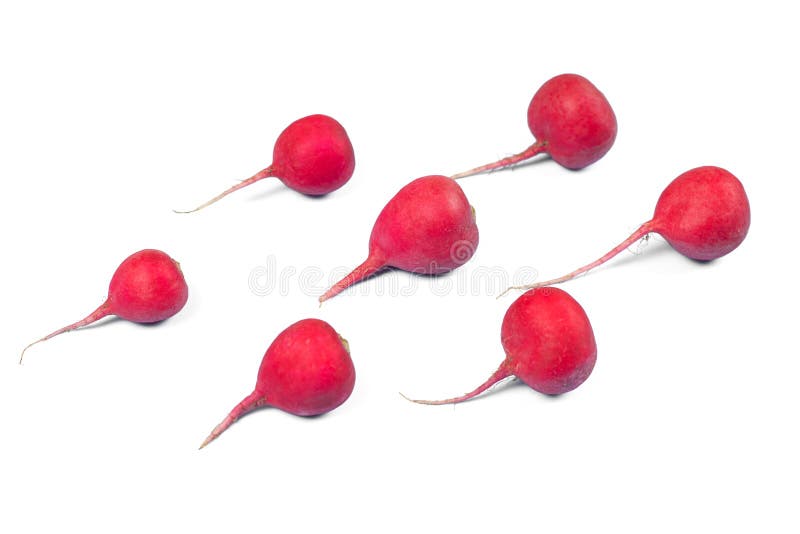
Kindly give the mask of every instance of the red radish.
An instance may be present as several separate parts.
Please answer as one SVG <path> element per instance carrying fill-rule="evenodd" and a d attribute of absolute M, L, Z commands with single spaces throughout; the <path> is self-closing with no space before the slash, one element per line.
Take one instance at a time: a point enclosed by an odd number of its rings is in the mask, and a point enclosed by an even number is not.
<path fill-rule="evenodd" d="M 188 288 L 178 262 L 160 250 L 144 249 L 131 255 L 122 262 L 113 274 L 109 287 L 107 299 L 93 312 L 83 319 L 60 329 L 30 344 L 24 349 L 20 358 L 20 364 L 26 350 L 33 345 L 63 333 L 91 324 L 106 316 L 115 315 L 123 319 L 138 323 L 155 323 L 166 319 L 178 313 L 186 303 L 188 296 Z"/>
<path fill-rule="evenodd" d="M 319 302 L 327 300 L 352 285 L 388 267 L 393 267 L 420 274 L 441 274 L 452 270 L 467 262 L 472 256 L 478 244 L 478 230 L 473 209 L 460 186 L 453 180 L 445 176 L 433 175 L 416 179 L 405 186 L 389 201 L 378 216 L 371 234 L 367 259 L 320 297 Z"/>
<path fill-rule="evenodd" d="M 589 377 L 595 365 L 597 349 L 592 327 L 585 312 L 578 302 L 564 291 L 556 288 L 546 288 L 528 291 L 517 299 L 506 312 L 501 329 L 501 341 L 507 356 L 497 370 L 482 384 L 471 392 L 458 397 L 436 401 L 414 400 L 413 402 L 436 405 L 457 403 L 471 399 L 485 391 L 498 382 L 511 376 L 517 377 L 534 390 L 549 395 L 559 395 L 575 389 Z"/>
<path fill-rule="evenodd" d="M 543 84 L 533 97 L 528 108 L 527 117 L 529 129 L 536 139 L 535 143 L 521 153 L 451 176 L 455 179 L 507 167 L 531 158 L 541 153 L 547 153 L 560 165 L 573 170 L 581 169 L 595 162 L 607 153 L 613 144 L 617 133 L 617 124 L 615 115 L 605 96 L 587 79 L 577 74 L 563 74 L 554 77 Z"/>
<path fill-rule="evenodd" d="M 201 445 L 201 449 L 218 437 L 241 416 L 259 407 L 268 405 L 298 416 L 312 416 L 329 412 L 344 403 L 353 391 L 355 380 L 355 369 L 350 356 L 348 343 L 326 322 L 316 319 L 305 319 L 291 325 L 278 335 L 266 351 L 260 366 L 254 391 L 242 400 L 212 432 Z"/>
<path fill-rule="evenodd" d="M 748 232 L 750 221 L 750 208 L 748 198 L 740 181 L 727 170 L 713 166 L 704 166 L 687 171 L 672 181 L 662 193 L 657 203 L 653 218 L 643 224 L 629 237 L 599 259 L 564 276 L 535 284 L 514 287 L 508 289 L 527 289 L 565 282 L 604 263 L 637 241 L 652 232 L 660 233 L 674 249 L 693 260 L 710 261 L 726 255 L 740 245 Z"/>
<path fill-rule="evenodd" d="M 344 185 L 352 176 L 355 165 L 354 149 L 346 132 L 339 122 L 329 116 L 318 114 L 299 119 L 288 126 L 279 136 L 274 147 L 272 164 L 253 176 L 235 185 L 207 202 L 192 210 L 178 212 L 187 213 L 197 211 L 246 186 L 268 177 L 276 177 L 288 187 L 306 195 L 317 196 L 328 194 Z"/>

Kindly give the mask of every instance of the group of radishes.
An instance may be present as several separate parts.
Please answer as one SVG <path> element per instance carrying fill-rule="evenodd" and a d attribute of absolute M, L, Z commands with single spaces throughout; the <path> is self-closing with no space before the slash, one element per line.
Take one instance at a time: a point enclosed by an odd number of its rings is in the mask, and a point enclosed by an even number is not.
<path fill-rule="evenodd" d="M 426 404 L 456 403 L 472 398 L 503 379 L 514 375 L 536 391 L 555 396 L 576 388 L 590 376 L 596 360 L 596 346 L 592 327 L 581 305 L 563 290 L 546 286 L 567 281 L 601 264 L 653 231 L 662 235 L 677 251 L 694 260 L 714 260 L 734 250 L 745 239 L 750 223 L 749 201 L 738 178 L 720 167 L 706 166 L 687 171 L 668 184 L 657 202 L 653 218 L 601 258 L 562 277 L 519 288 L 528 290 L 508 308 L 501 326 L 501 340 L 506 356 L 495 373 L 469 394 L 438 401 L 413 401 Z M 411 181 L 388 201 L 373 226 L 366 260 L 319 298 L 320 303 L 337 295 L 346 288 L 389 267 L 425 274 L 444 274 L 469 261 L 477 247 L 479 236 L 474 210 L 455 179 L 508 167 L 544 152 L 563 167 L 580 170 L 601 158 L 613 145 L 617 131 L 616 117 L 604 95 L 588 80 L 572 73 L 551 78 L 535 93 L 528 109 L 528 124 L 536 142 L 518 154 L 452 176 L 430 175 Z M 263 357 L 254 391 L 238 404 L 200 446 L 208 444 L 245 413 L 266 404 L 303 417 L 328 412 L 345 402 L 354 388 L 355 371 L 347 343 L 326 321 L 306 318 L 289 326 L 275 338 Z M 326 115 L 312 115 L 295 121 L 282 132 L 275 144 L 271 165 L 192 211 L 206 207 L 232 192 L 267 177 L 276 177 L 289 187 L 307 195 L 325 195 L 344 185 L 354 173 L 354 150 L 343 125 Z M 159 322 L 179 312 L 187 301 L 188 289 L 179 264 L 160 250 L 140 250 L 124 260 L 113 275 L 106 301 L 85 318 L 50 334 L 29 346 L 111 315 L 139 323 Z"/>

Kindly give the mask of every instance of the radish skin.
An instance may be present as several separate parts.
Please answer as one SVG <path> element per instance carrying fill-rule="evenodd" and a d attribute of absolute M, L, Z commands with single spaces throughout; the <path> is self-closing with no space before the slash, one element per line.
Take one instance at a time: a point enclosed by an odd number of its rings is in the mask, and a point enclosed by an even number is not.
<path fill-rule="evenodd" d="M 304 319 L 289 326 L 277 336 L 265 353 L 260 366 L 254 390 L 232 409 L 222 422 L 216 426 L 200 446 L 200 450 L 217 438 L 243 415 L 263 406 L 271 406 L 298 416 L 312 416 L 326 413 L 338 407 L 348 399 L 354 389 L 355 369 L 350 354 L 349 344 L 327 322 L 317 319 Z"/>
<path fill-rule="evenodd" d="M 591 324 L 585 312 L 578 302 L 563 290 L 556 288 L 543 288 L 529 291 L 519 297 L 509 308 L 504 317 L 501 329 L 501 341 L 506 357 L 495 372 L 474 390 L 463 395 L 442 400 L 422 400 L 408 399 L 415 403 L 433 405 L 454 404 L 473 399 L 504 379 L 514 376 L 536 391 L 549 395 L 560 395 L 573 390 L 582 384 L 590 375 L 596 363 L 597 347 Z"/>
<path fill-rule="evenodd" d="M 464 264 L 472 257 L 478 244 L 479 236 L 474 210 L 470 205 L 461 187 L 452 179 L 438 174 L 415 179 L 405 186 L 386 204 L 374 224 L 369 243 L 369 251 L 366 260 L 324 293 L 319 299 L 321 303 L 335 296 L 354 284 L 366 279 L 387 268 L 392 267 L 420 274 L 440 274 L 448 272 Z"/>
<path fill-rule="evenodd" d="M 31 343 L 23 349 L 19 361 L 21 365 L 25 353 L 31 346 L 66 332 L 74 330 L 93 323 L 109 315 L 114 315 L 129 321 L 139 323 L 155 323 L 173 316 L 182 309 L 188 298 L 188 287 L 179 264 L 165 253 L 154 249 L 145 249 L 131 255 L 122 262 L 113 274 L 109 287 L 107 299 L 94 311 L 85 318 L 57 330 Z"/>
<path fill-rule="evenodd" d="M 543 84 L 533 97 L 528 107 L 527 120 L 529 128 L 536 140 L 530 147 L 520 153 L 450 176 L 456 179 L 510 167 L 544 153 L 549 154 L 552 159 L 567 169 L 576 170 L 584 168 L 599 160 L 610 150 L 617 136 L 617 122 L 614 112 L 606 98 L 588 79 L 576 74 L 562 74 L 552 78 Z"/>
<path fill-rule="evenodd" d="M 274 147 L 272 164 L 249 178 L 233 186 L 210 200 L 191 210 L 185 211 L 173 210 L 179 213 L 189 213 L 197 211 L 210 205 L 230 194 L 265 178 L 276 177 L 291 189 L 310 196 L 320 196 L 330 193 L 343 186 L 352 176 L 355 166 L 355 159 L 353 147 L 347 133 L 340 123 L 329 116 L 318 114 L 301 118 L 289 125 L 279 136 Z"/>
<path fill-rule="evenodd" d="M 751 218 L 749 201 L 743 186 L 735 176 L 723 168 L 712 166 L 702 166 L 685 172 L 672 181 L 662 193 L 657 203 L 652 219 L 644 223 L 626 239 L 598 259 L 565 275 L 538 283 L 509 287 L 503 294 L 512 289 L 532 289 L 566 282 L 606 262 L 639 240 L 654 232 L 662 235 L 673 248 L 688 258 L 700 261 L 712 261 L 730 253 L 742 243 L 748 232 Z"/>

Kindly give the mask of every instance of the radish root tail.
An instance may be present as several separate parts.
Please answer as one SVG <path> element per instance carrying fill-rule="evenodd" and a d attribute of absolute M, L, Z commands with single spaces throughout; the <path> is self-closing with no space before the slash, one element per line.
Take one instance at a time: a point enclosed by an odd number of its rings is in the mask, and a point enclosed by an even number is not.
<path fill-rule="evenodd" d="M 471 392 L 458 397 L 442 400 L 426 400 L 412 399 L 401 393 L 399 395 L 412 402 L 420 404 L 433 405 L 456 404 L 474 398 L 490 388 L 502 380 L 503 380 L 513 375 L 507 368 L 505 360 L 496 371 L 483 383 Z"/>
<path fill-rule="evenodd" d="M 218 201 L 228 195 L 240 189 L 265 178 L 273 176 L 272 171 L 273 171 L 271 166 L 266 168 L 249 178 L 241 181 L 215 197 L 195 208 L 187 211 L 173 210 L 175 213 L 184 214 L 192 213 L 200 210 Z"/>
<path fill-rule="evenodd" d="M 46 340 L 63 333 L 85 326 L 111 314 L 111 309 L 109 301 L 107 300 L 94 311 L 86 317 L 81 320 L 59 329 L 51 333 L 46 336 L 31 343 L 24 348 L 20 355 L 19 364 L 21 365 L 26 351 L 32 346 Z"/>
<path fill-rule="evenodd" d="M 455 180 L 466 177 L 485 172 L 497 170 L 511 166 L 531 158 L 545 151 L 547 141 L 538 141 L 525 150 L 519 153 L 499 160 L 495 162 L 477 167 L 470 170 L 455 174 L 449 177 Z"/>
<path fill-rule="evenodd" d="M 544 281 L 526 285 L 514 286 L 510 286 L 496 298 L 500 298 L 512 290 L 529 290 L 559 284 L 573 279 L 606 262 L 642 238 L 647 238 L 650 232 L 654 231 L 652 220 L 643 224 L 626 239 L 618 245 L 598 259 L 566 275 L 556 278 Z"/>

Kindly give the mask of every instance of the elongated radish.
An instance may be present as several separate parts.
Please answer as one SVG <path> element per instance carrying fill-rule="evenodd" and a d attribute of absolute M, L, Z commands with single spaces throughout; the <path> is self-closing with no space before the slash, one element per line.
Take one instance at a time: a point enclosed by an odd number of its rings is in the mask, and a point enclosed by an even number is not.
<path fill-rule="evenodd" d="M 35 344 L 66 332 L 91 324 L 106 316 L 115 315 L 126 320 L 139 323 L 152 323 L 164 320 L 178 313 L 184 306 L 188 298 L 188 288 L 179 264 L 164 252 L 152 249 L 145 249 L 131 255 L 122 262 L 113 274 L 109 287 L 107 299 L 94 311 L 83 319 L 57 330 L 25 347 L 20 357 L 20 364 L 26 350 Z"/>
<path fill-rule="evenodd" d="M 506 357 L 495 372 L 479 386 L 467 394 L 443 400 L 412 400 L 417 403 L 435 405 L 459 403 L 474 398 L 504 379 L 514 376 L 536 391 L 550 395 L 559 395 L 575 389 L 589 377 L 595 365 L 597 350 L 593 331 L 587 315 L 579 303 L 563 290 L 556 288 L 542 288 L 526 292 L 513 302 L 505 314 L 501 329 L 501 341 Z"/>
<path fill-rule="evenodd" d="M 253 176 L 233 186 L 217 196 L 194 209 L 186 211 L 175 211 L 179 213 L 191 213 L 212 204 L 233 192 L 268 177 L 276 177 L 290 188 L 306 195 L 315 196 L 325 195 L 343 186 L 352 176 L 355 165 L 354 149 L 346 132 L 339 122 L 329 116 L 318 114 L 302 118 L 290 124 L 279 136 L 274 146 L 272 164 Z"/>
<path fill-rule="evenodd" d="M 747 234 L 750 223 L 750 208 L 748 198 L 740 181 L 727 170 L 712 165 L 692 169 L 682 174 L 672 181 L 662 193 L 656 205 L 653 218 L 640 226 L 633 234 L 600 258 L 564 276 L 533 284 L 513 287 L 508 289 L 528 289 L 561 283 L 572 279 L 606 262 L 637 241 L 652 232 L 662 235 L 675 250 L 692 259 L 702 261 L 710 261 L 728 254 L 739 246 Z"/>
<path fill-rule="evenodd" d="M 201 445 L 201 449 L 218 437 L 232 424 L 243 415 L 262 406 L 271 406 L 295 415 L 312 416 L 329 412 L 345 402 L 353 390 L 355 381 L 355 369 L 349 353 L 349 344 L 326 322 L 316 319 L 304 319 L 293 324 L 278 335 L 266 351 L 260 366 L 254 390 L 238 404 L 210 434 Z"/>
<path fill-rule="evenodd" d="M 583 168 L 597 161 L 607 153 L 613 144 L 617 133 L 617 124 L 615 115 L 605 96 L 587 79 L 577 74 L 562 74 L 549 79 L 534 95 L 529 105 L 527 115 L 528 126 L 537 141 L 524 151 L 512 156 L 453 175 L 455 179 L 504 168 L 520 163 L 542 153 L 548 153 L 554 161 L 567 168 L 575 170 Z"/>

